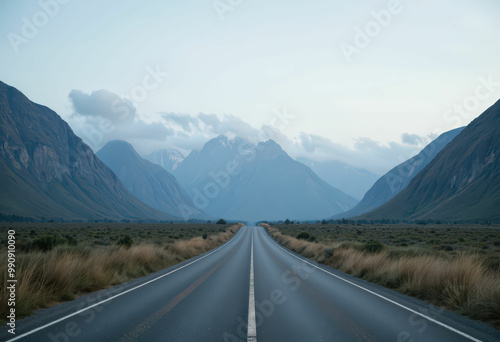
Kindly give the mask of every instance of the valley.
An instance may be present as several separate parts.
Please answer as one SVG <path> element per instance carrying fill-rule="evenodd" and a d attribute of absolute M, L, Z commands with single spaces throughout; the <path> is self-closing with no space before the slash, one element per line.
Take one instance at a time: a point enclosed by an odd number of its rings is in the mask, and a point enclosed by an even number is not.
<path fill-rule="evenodd" d="M 0 341 L 43 342 L 267 342 L 500 342 L 500 76 L 498 40 L 500 33 L 500 1 L 243 1 L 239 0 L 167 1 L 110 0 L 104 1 L 30 0 L 0 2 L 0 107 Z"/>

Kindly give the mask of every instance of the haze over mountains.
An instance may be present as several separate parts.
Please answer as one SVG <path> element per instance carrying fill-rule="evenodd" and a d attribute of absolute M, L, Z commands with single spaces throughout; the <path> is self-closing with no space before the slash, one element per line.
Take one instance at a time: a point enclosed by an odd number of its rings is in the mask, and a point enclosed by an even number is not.
<path fill-rule="evenodd" d="M 144 159 L 137 154 L 132 145 L 124 141 L 116 140 L 107 143 L 96 155 L 117 175 L 127 190 L 140 200 L 152 207 L 174 216 L 188 218 L 198 218 L 206 216 L 202 214 L 193 212 L 193 204 L 190 198 L 182 187 L 177 181 L 175 177 L 163 168 Z"/>
<path fill-rule="evenodd" d="M 353 167 L 342 162 L 333 160 L 329 161 L 315 161 L 305 158 L 298 158 L 297 161 L 301 162 L 312 169 L 315 173 L 329 184 L 335 187 L 349 195 L 359 200 L 362 199 L 365 194 L 380 176 L 365 169 L 361 169 Z"/>
<path fill-rule="evenodd" d="M 385 218 L 412 219 L 437 219 L 450 221 L 459 220 L 471 221 L 476 220 L 485 221 L 500 221 L 500 101 L 498 101 L 472 122 L 454 139 L 440 151 L 432 161 L 416 176 L 404 190 L 387 203 L 364 216 L 369 219 Z"/>
<path fill-rule="evenodd" d="M 159 165 L 169 172 L 172 173 L 180 164 L 185 158 L 185 157 L 181 152 L 176 149 L 164 149 L 157 151 L 153 152 L 143 157 L 145 159 L 155 164 Z"/>
<path fill-rule="evenodd" d="M 352 209 L 340 214 L 333 216 L 334 219 L 345 218 L 350 218 L 364 214 L 379 207 L 387 202 L 408 186 L 410 182 L 425 166 L 429 164 L 438 153 L 465 128 L 461 127 L 442 134 L 423 149 L 419 154 L 400 164 L 392 169 L 380 178 L 376 182 L 366 193 L 360 202 Z"/>
<path fill-rule="evenodd" d="M 224 136 L 220 136 L 207 142 L 200 152 L 192 152 L 173 173 L 193 198 L 196 205 L 212 215 L 231 219 L 260 220 L 300 219 L 298 220 L 316 219 L 332 212 L 341 212 L 353 207 L 358 201 L 328 184 L 319 177 L 308 167 L 294 160 L 272 139 L 254 146 L 240 139 L 230 140 Z"/>
<path fill-rule="evenodd" d="M 416 156 L 397 166 L 376 181 L 360 202 L 340 189 L 329 184 L 303 163 L 292 159 L 275 141 L 270 140 L 253 145 L 237 137 L 231 140 L 221 135 L 207 142 L 200 151 L 192 151 L 186 158 L 176 149 L 158 151 L 148 156 L 153 162 L 141 158 L 129 143 L 122 141 L 111 141 L 95 155 L 57 114 L 48 108 L 32 102 L 16 89 L 0 82 L 0 213 L 0 217 L 65 220 L 147 220 L 162 221 L 223 218 L 231 220 L 317 220 L 327 217 L 344 218 L 416 220 L 429 219 L 448 221 L 500 221 L 500 100 L 466 127 L 446 132 L 428 145 Z M 328 180 L 350 193 L 359 195 L 373 180 L 374 174 L 336 162 L 314 163 L 304 158 Z"/>
<path fill-rule="evenodd" d="M 94 219 L 137 219 L 170 220 L 174 217 L 147 206 L 130 194 L 111 170 L 95 156 L 92 151 L 55 112 L 46 107 L 33 103 L 16 89 L 0 82 L 0 183 L 2 188 L 0 194 L 0 213 L 7 215 L 16 215 L 21 217 L 71 220 Z"/>

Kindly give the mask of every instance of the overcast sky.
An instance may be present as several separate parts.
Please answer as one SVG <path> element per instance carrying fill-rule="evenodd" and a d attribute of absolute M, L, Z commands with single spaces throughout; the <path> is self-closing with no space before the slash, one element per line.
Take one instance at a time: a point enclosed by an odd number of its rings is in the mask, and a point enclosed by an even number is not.
<path fill-rule="evenodd" d="M 366 1 L 235 0 L 105 1 L 51 0 L 31 1 L 1 0 L 0 5 L 0 80 L 16 87 L 34 101 L 48 106 L 58 112 L 87 143 L 96 150 L 110 139 L 128 139 L 142 154 L 164 147 L 177 147 L 185 151 L 198 148 L 208 139 L 219 134 L 239 135 L 255 141 L 270 137 L 275 139 L 293 156 L 309 155 L 314 159 L 339 159 L 380 173 L 418 152 L 436 134 L 467 124 L 500 98 L 500 2 L 496 0 L 420 0 Z"/>

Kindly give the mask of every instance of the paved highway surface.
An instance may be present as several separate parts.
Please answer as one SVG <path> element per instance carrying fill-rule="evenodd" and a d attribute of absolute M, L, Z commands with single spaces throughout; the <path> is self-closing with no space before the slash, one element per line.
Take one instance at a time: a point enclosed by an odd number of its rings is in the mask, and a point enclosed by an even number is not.
<path fill-rule="evenodd" d="M 136 280 L 40 311 L 34 315 L 17 322 L 15 337 L 6 333 L 5 325 L 0 332 L 0 340 L 73 342 L 78 341 L 231 341 L 287 342 L 300 341 L 393 341 L 397 342 L 424 341 L 500 341 L 500 332 L 483 323 L 473 321 L 458 315 L 312 262 L 280 246 L 260 227 L 243 227 L 230 241 L 216 249 L 172 267 Z"/>

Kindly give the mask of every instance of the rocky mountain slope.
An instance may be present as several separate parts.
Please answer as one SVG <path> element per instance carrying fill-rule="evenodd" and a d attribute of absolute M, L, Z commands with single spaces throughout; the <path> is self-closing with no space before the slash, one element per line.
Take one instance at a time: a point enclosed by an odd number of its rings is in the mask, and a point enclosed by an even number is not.
<path fill-rule="evenodd" d="M 364 216 L 368 218 L 437 219 L 451 221 L 500 221 L 500 100 L 472 122 L 452 141 L 414 178 L 406 188 L 389 202 Z"/>
<path fill-rule="evenodd" d="M 202 213 L 194 209 L 192 201 L 175 177 L 160 166 L 152 163 L 140 157 L 131 145 L 124 141 L 116 140 L 107 143 L 101 150 L 97 152 L 97 156 L 117 175 L 128 191 L 129 191 L 136 197 L 153 208 L 160 210 L 169 214 L 187 219 L 204 217 Z"/>
<path fill-rule="evenodd" d="M 400 164 L 392 169 L 375 182 L 375 183 L 367 192 L 360 202 L 352 209 L 339 215 L 335 215 L 333 219 L 345 218 L 349 218 L 361 215 L 377 208 L 386 203 L 408 186 L 411 180 L 432 161 L 435 156 L 451 141 L 465 128 L 461 127 L 442 134 L 428 145 L 416 156 Z"/>
<path fill-rule="evenodd" d="M 0 193 L 0 213 L 6 215 L 16 215 L 22 217 L 71 220 L 102 219 L 124 219 L 169 220 L 174 218 L 148 206 L 130 194 L 111 170 L 94 155 L 93 151 L 76 136 L 66 122 L 61 119 L 55 112 L 44 106 L 33 103 L 18 90 L 0 82 L 0 182 L 2 189 Z"/>

